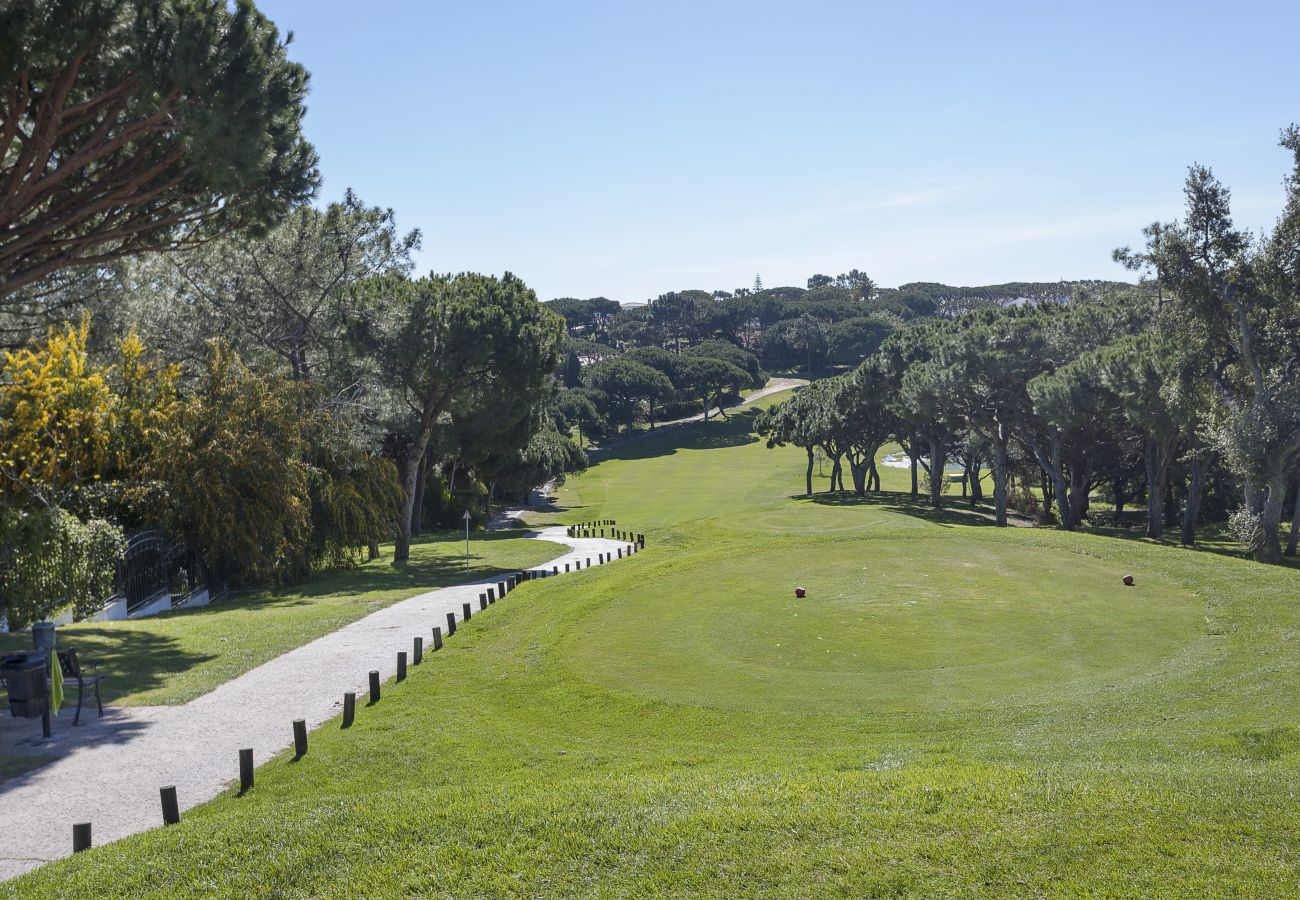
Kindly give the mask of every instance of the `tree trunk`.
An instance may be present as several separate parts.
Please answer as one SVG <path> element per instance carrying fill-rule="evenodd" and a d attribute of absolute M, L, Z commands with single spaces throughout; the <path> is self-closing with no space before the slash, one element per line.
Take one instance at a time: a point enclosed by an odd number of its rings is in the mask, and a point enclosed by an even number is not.
<path fill-rule="evenodd" d="M 928 441 L 930 460 L 929 466 L 930 482 L 930 499 L 933 509 L 942 509 L 942 493 L 944 474 L 944 469 L 946 462 L 946 447 L 945 442 L 937 438 L 933 438 Z"/>
<path fill-rule="evenodd" d="M 1007 448 L 1005 439 L 994 440 L 994 490 L 995 524 L 1000 527 L 1006 527 L 1008 523 L 1007 512 L 1008 481 L 1007 462 Z"/>
<path fill-rule="evenodd" d="M 1071 528 L 1075 527 L 1082 522 L 1087 512 L 1089 495 L 1089 486 L 1090 482 L 1086 471 L 1082 466 L 1072 465 L 1069 482 L 1069 504 L 1071 511 Z"/>
<path fill-rule="evenodd" d="M 1203 492 L 1205 472 L 1208 466 L 1208 458 L 1203 454 L 1197 454 L 1191 461 L 1190 476 L 1184 508 L 1181 531 L 1181 543 L 1186 546 L 1194 546 L 1196 529 Z"/>
<path fill-rule="evenodd" d="M 1059 436 L 1051 438 L 1050 455 L 1044 454 L 1036 442 L 1031 447 L 1043 471 L 1046 480 L 1050 480 L 1050 494 L 1057 507 L 1061 527 L 1066 530 L 1074 530 L 1077 521 L 1074 516 L 1074 505 L 1069 493 L 1069 485 L 1065 478 L 1063 468 L 1063 442 Z M 1044 495 L 1045 501 L 1044 508 L 1047 509 L 1050 502 L 1047 498 L 1049 492 L 1045 486 Z"/>
<path fill-rule="evenodd" d="M 914 434 L 909 441 L 907 449 L 910 463 L 911 485 L 911 497 L 919 497 L 918 461 L 915 450 L 917 442 Z"/>
<path fill-rule="evenodd" d="M 368 544 L 368 559 L 373 560 L 378 559 L 380 555 L 378 541 L 372 540 Z"/>
<path fill-rule="evenodd" d="M 1252 556 L 1256 561 L 1273 564 L 1280 564 L 1282 556 L 1278 541 L 1279 537 L 1280 521 L 1286 482 L 1284 476 L 1275 473 L 1265 485 L 1257 486 L 1255 492 L 1257 500 L 1253 506 L 1260 516 L 1262 533 L 1259 546 L 1252 548 Z"/>
<path fill-rule="evenodd" d="M 874 454 L 868 466 L 868 471 L 867 490 L 873 492 L 880 493 L 880 477 L 875 463 Z"/>
<path fill-rule="evenodd" d="M 1296 496 L 1285 555 L 1292 557 L 1296 555 L 1298 542 L 1300 542 L 1300 479 L 1297 483 Z"/>
<path fill-rule="evenodd" d="M 1148 438 L 1144 450 L 1144 463 L 1147 482 L 1147 515 L 1146 538 L 1159 539 L 1163 534 L 1165 518 L 1164 509 L 1169 453 L 1169 441 L 1159 441 Z"/>
<path fill-rule="evenodd" d="M 865 493 L 866 487 L 867 474 L 868 470 L 864 460 L 860 459 L 855 460 L 855 456 L 849 455 L 849 464 L 851 476 L 854 487 L 854 493 L 860 496 Z"/>
<path fill-rule="evenodd" d="M 1043 498 L 1043 502 L 1039 509 L 1039 524 L 1052 524 L 1051 511 L 1055 504 L 1055 493 L 1054 482 L 1047 470 L 1043 469 L 1040 473 L 1040 485 Z"/>
<path fill-rule="evenodd" d="M 423 509 L 429 468 L 428 453 L 426 452 L 422 457 L 417 478 L 415 493 L 415 501 L 413 505 L 411 528 L 412 534 L 421 534 L 423 530 Z"/>
<path fill-rule="evenodd" d="M 814 449 L 810 446 L 805 448 L 807 455 L 806 484 L 806 495 L 811 497 L 813 492 L 812 480 L 814 464 Z"/>
<path fill-rule="evenodd" d="M 828 492 L 836 492 L 838 482 L 838 489 L 843 490 L 842 479 L 842 475 L 841 454 L 836 454 L 831 457 L 833 462 Z"/>
<path fill-rule="evenodd" d="M 450 388 L 440 394 L 436 394 L 426 399 L 422 411 L 420 426 L 412 445 L 408 448 L 403 467 L 402 480 L 403 496 L 398 509 L 394 561 L 403 561 L 409 559 L 413 513 L 420 467 L 424 456 L 427 451 L 433 428 L 438 416 L 449 400 L 451 393 Z"/>

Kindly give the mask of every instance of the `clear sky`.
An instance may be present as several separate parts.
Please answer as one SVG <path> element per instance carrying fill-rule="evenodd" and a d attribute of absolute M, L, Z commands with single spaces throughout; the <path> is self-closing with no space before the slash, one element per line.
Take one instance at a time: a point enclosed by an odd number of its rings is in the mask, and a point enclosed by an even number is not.
<path fill-rule="evenodd" d="M 1233 190 L 1239 224 L 1269 226 L 1278 212 L 1288 157 L 1275 145 L 1280 128 L 1300 118 L 1300 2 L 841 2 L 436 2 L 313 0 L 259 0 L 259 7 L 295 38 L 290 54 L 313 72 L 306 131 L 322 156 L 325 202 L 352 186 L 367 203 L 395 208 L 400 226 L 424 232 L 418 270 L 516 272 L 546 298 L 570 296 L 642 300 L 672 289 L 748 287 L 757 272 L 768 287 L 861 267 L 884 286 L 923 280 L 968 285 L 1020 280 L 1126 276 L 1108 257 L 1115 245 L 1139 242 L 1143 224 L 1180 215 L 1182 180 L 1189 162 L 1208 163 Z"/>

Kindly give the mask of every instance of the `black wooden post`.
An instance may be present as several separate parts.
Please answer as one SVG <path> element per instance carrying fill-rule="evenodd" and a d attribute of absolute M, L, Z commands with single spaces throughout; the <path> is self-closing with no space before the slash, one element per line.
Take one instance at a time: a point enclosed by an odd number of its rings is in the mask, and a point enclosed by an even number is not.
<path fill-rule="evenodd" d="M 559 569 L 558 564 L 557 564 L 553 566 L 552 574 L 557 575 L 559 574 Z"/>
<path fill-rule="evenodd" d="M 565 573 L 569 573 L 570 571 L 570 563 L 566 562 L 565 564 L 565 568 L 564 569 Z"/>
<path fill-rule="evenodd" d="M 73 825 L 73 852 L 77 853 L 90 848 L 92 844 L 92 827 L 91 823 L 79 823 Z"/>
<path fill-rule="evenodd" d="M 463 621 L 469 621 L 472 616 L 471 604 L 467 603 L 462 603 L 462 610 L 463 614 L 462 617 Z"/>
<path fill-rule="evenodd" d="M 496 597 L 495 589 L 492 587 L 488 587 L 487 592 L 488 599 L 490 604 L 495 603 Z"/>
<path fill-rule="evenodd" d="M 378 703 L 381 697 L 379 672 L 376 670 L 369 671 L 369 682 L 370 704 Z"/>
<path fill-rule="evenodd" d="M 447 632 L 448 638 L 456 633 L 456 621 L 454 613 L 450 612 L 446 614 L 447 618 Z"/>
<path fill-rule="evenodd" d="M 356 692 L 346 692 L 344 696 L 344 707 L 342 723 L 342 728 L 349 728 L 353 724 L 355 716 L 355 710 Z"/>
<path fill-rule="evenodd" d="M 498 596 L 502 598 L 506 595 L 507 591 L 507 587 L 506 582 L 502 581 L 503 582 L 498 582 L 497 587 Z"/>
<path fill-rule="evenodd" d="M 397 666 L 396 681 L 399 682 L 405 680 L 407 673 L 407 654 L 404 650 L 397 653 Z"/>
<path fill-rule="evenodd" d="M 441 627 L 435 627 L 432 629 L 433 641 L 433 647 L 434 651 L 440 650 L 443 646 Z"/>
<path fill-rule="evenodd" d="M 412 661 L 414 665 L 418 665 L 422 662 L 423 646 L 423 638 L 417 635 L 413 640 L 413 654 Z"/>
<path fill-rule="evenodd" d="M 480 611 L 487 610 L 488 602 L 486 593 L 480 593 L 479 598 L 479 603 Z"/>
<path fill-rule="evenodd" d="M 178 802 L 175 786 L 160 787 L 160 795 L 164 825 L 178 824 L 180 818 Z"/>
<path fill-rule="evenodd" d="M 254 776 L 253 753 L 252 748 L 239 749 L 239 764 L 240 786 L 239 795 L 241 796 L 247 793 L 254 785 Z"/>
<path fill-rule="evenodd" d="M 307 733 L 305 720 L 301 719 L 297 719 L 292 722 L 294 738 L 295 754 L 295 759 L 305 756 L 307 752 Z"/>

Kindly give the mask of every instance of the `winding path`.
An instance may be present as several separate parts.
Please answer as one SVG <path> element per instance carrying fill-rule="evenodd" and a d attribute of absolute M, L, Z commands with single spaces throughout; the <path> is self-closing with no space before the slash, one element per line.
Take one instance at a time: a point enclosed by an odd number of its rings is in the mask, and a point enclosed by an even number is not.
<path fill-rule="evenodd" d="M 0 847 L 0 880 L 10 878 L 71 853 L 72 824 L 91 821 L 96 846 L 161 825 L 159 787 L 174 784 L 182 811 L 209 800 L 238 780 L 238 749 L 252 747 L 258 764 L 292 744 L 291 720 L 302 718 L 312 730 L 340 713 L 343 693 L 356 690 L 359 706 L 365 703 L 369 670 L 378 670 L 385 681 L 395 674 L 397 651 L 411 651 L 414 636 L 422 636 L 429 650 L 434 625 L 446 626 L 446 615 L 453 612 L 460 621 L 462 603 L 470 602 L 478 612 L 478 595 L 497 582 L 496 578 L 438 589 L 403 600 L 252 669 L 191 702 L 178 706 L 109 709 L 101 720 L 91 710 L 88 723 L 73 729 L 69 717 L 61 716 L 57 727 L 60 759 L 0 783 L 0 805 L 9 824 Z M 535 568 L 548 569 L 580 560 L 583 566 L 627 544 L 610 539 L 569 538 L 561 526 L 527 533 L 529 537 L 569 546 L 571 551 Z M 38 735 L 9 749 L 36 754 L 50 751 Z"/>

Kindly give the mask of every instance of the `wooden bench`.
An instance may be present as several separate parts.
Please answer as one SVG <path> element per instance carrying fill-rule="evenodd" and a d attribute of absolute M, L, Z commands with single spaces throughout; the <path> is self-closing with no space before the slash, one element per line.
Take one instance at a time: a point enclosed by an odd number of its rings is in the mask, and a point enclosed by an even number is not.
<path fill-rule="evenodd" d="M 56 650 L 64 681 L 65 687 L 70 683 L 75 683 L 78 688 L 78 703 L 76 713 L 74 717 L 74 725 L 78 724 L 83 702 L 85 688 L 90 686 L 94 688 L 99 717 L 103 717 L 103 709 L 99 686 L 104 676 L 86 674 L 81 668 L 75 650 L 70 649 Z"/>

